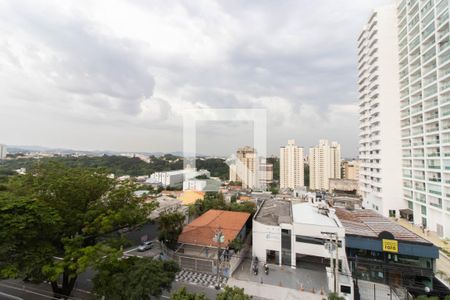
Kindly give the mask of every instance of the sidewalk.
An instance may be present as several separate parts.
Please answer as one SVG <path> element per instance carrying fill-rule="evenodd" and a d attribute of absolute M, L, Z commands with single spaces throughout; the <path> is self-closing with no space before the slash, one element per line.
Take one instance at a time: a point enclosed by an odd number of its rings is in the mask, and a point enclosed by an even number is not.
<path fill-rule="evenodd" d="M 323 299 L 327 297 L 326 295 L 320 295 L 320 293 L 313 294 L 308 292 L 300 291 L 283 287 L 258 283 L 249 281 L 238 280 L 234 278 L 229 278 L 227 285 L 231 286 L 235 286 L 240 288 L 244 288 L 245 292 L 250 295 L 266 299 L 287 300 L 319 300 Z"/>

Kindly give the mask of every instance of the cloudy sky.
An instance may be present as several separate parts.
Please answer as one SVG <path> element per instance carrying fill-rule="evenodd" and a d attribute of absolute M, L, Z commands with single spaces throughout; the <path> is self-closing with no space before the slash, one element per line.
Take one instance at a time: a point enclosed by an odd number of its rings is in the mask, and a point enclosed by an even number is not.
<path fill-rule="evenodd" d="M 12 145 L 36 145 L 87 150 L 103 150 L 165 152 L 182 150 L 182 119 L 193 109 L 228 108 L 262 108 L 267 110 L 268 152 L 273 153 L 291 137 L 304 147 L 313 146 L 321 137 L 336 140 L 342 144 L 344 157 L 357 155 L 358 125 L 356 79 L 356 38 L 374 7 L 392 2 L 387 0 L 296 0 L 150 1 L 146 0 L 48 1 L 0 0 L 0 142 Z M 197 141 L 198 151 L 206 154 L 227 155 L 239 146 L 252 143 L 252 122 L 214 122 L 199 122 Z"/>

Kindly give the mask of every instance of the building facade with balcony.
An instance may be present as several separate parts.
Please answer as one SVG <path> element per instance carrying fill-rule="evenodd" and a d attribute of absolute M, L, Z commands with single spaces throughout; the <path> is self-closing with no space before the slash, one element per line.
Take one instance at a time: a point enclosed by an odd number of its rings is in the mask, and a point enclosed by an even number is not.
<path fill-rule="evenodd" d="M 319 140 L 319 145 L 310 148 L 308 157 L 309 161 L 309 166 L 310 190 L 329 190 L 329 178 L 341 178 L 341 146 L 336 142 L 330 142 L 327 140 Z"/>
<path fill-rule="evenodd" d="M 294 140 L 288 140 L 288 145 L 284 146 L 280 148 L 280 188 L 283 189 L 288 188 L 293 189 L 304 186 L 304 167 L 303 152 L 303 148 L 296 145 Z"/>
<path fill-rule="evenodd" d="M 360 126 L 359 155 L 360 164 L 359 171 L 359 188 L 365 208 L 373 209 L 385 216 L 395 216 L 399 214 L 399 210 L 406 207 L 406 203 L 402 198 L 401 152 L 400 135 L 400 122 L 399 118 L 400 104 L 398 62 L 397 23 L 395 4 L 375 9 L 358 38 L 358 75 Z"/>
<path fill-rule="evenodd" d="M 412 213 L 414 223 L 435 231 L 442 237 L 450 237 L 450 67 L 449 0 L 429 0 L 425 1 L 411 0 L 398 1 L 397 10 L 398 46 L 399 66 L 401 143 L 402 149 L 403 198 Z"/>

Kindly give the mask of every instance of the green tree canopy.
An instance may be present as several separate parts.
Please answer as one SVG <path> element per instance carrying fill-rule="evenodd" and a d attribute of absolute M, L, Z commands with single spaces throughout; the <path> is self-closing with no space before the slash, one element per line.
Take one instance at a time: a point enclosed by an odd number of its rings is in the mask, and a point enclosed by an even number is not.
<path fill-rule="evenodd" d="M 98 298 L 104 297 L 113 300 L 142 300 L 149 299 L 153 296 L 160 296 L 164 290 L 170 290 L 172 281 L 175 279 L 175 276 L 179 269 L 178 265 L 173 261 L 163 261 L 145 257 L 141 258 L 135 257 L 129 257 L 125 259 L 117 259 L 105 260 L 97 266 L 98 272 L 93 280 L 94 288 L 93 290 Z"/>
<path fill-rule="evenodd" d="M 182 231 L 184 223 L 185 217 L 184 215 L 178 212 L 173 213 L 161 213 L 159 220 L 159 240 L 164 242 L 169 248 L 173 248 L 177 244 L 178 238 Z"/>
<path fill-rule="evenodd" d="M 0 275 L 4 278 L 26 278 L 38 281 L 47 280 L 51 282 L 55 295 L 70 296 L 78 275 L 89 266 L 94 266 L 106 256 L 114 254 L 119 251 L 120 243 L 111 243 L 119 237 L 115 233 L 117 229 L 144 223 L 155 204 L 146 204 L 142 198 L 138 198 L 133 195 L 134 185 L 129 182 L 116 183 L 100 171 L 76 167 L 70 168 L 60 164 L 48 163 L 29 170 L 28 174 L 15 176 L 11 178 L 6 191 L 0 192 L 0 222 Z"/>
<path fill-rule="evenodd" d="M 194 293 L 188 293 L 185 287 L 183 287 L 179 289 L 174 293 L 172 294 L 170 299 L 173 300 L 206 300 L 208 299 L 204 294 Z"/>
<path fill-rule="evenodd" d="M 216 300 L 250 300 L 252 297 L 246 294 L 245 293 L 243 288 L 233 287 L 226 286 L 222 292 L 217 295 Z"/>

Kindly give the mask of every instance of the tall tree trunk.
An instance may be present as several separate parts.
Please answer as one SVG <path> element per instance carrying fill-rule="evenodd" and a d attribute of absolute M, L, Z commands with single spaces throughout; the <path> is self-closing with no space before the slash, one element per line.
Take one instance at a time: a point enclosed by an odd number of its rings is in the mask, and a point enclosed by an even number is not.
<path fill-rule="evenodd" d="M 76 275 L 72 276 L 69 275 L 68 272 L 64 272 L 62 280 L 62 284 L 63 285 L 59 286 L 57 281 L 52 281 L 51 284 L 55 299 L 56 298 L 62 298 L 66 299 L 70 296 L 75 284 L 77 277 Z"/>

